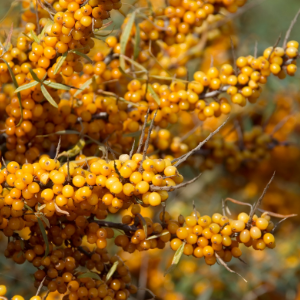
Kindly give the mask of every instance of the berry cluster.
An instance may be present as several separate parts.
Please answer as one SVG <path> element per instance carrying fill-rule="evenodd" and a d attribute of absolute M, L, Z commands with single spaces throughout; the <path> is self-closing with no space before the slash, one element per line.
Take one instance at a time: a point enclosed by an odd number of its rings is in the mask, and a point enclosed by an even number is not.
<path fill-rule="evenodd" d="M 226 216 L 216 213 L 211 216 L 206 215 L 202 216 L 197 212 L 193 212 L 190 216 L 174 222 L 178 224 L 176 231 L 172 230 L 177 236 L 170 241 L 171 248 L 175 251 L 184 244 L 183 254 L 188 255 L 193 255 L 198 258 L 204 257 L 207 264 L 212 265 L 216 263 L 217 258 L 223 259 L 223 261 L 228 262 L 234 257 L 239 258 L 242 254 L 239 244 L 241 243 L 248 247 L 252 246 L 256 250 L 263 250 L 267 247 L 273 249 L 275 246 L 275 239 L 271 232 L 274 227 L 274 223 L 270 219 L 270 215 L 264 214 L 260 217 L 254 215 L 251 222 L 247 213 L 239 213 L 237 220 L 230 219 Z M 184 221 L 186 226 L 182 226 L 180 222 Z"/>

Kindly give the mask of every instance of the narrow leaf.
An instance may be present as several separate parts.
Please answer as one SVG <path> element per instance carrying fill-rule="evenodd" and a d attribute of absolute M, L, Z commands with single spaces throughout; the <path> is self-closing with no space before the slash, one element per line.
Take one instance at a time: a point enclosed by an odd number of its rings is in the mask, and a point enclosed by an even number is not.
<path fill-rule="evenodd" d="M 23 85 L 19 87 L 15 90 L 15 93 L 18 93 L 23 90 L 26 90 L 37 85 L 38 84 L 40 83 L 36 81 L 32 81 L 34 82 L 31 82 L 27 84 Z"/>
<path fill-rule="evenodd" d="M 120 53 L 124 55 L 126 50 L 126 46 L 129 39 L 132 28 L 134 23 L 136 12 L 134 11 L 131 15 L 127 23 L 126 24 L 120 39 Z M 120 56 L 120 64 L 122 69 L 125 69 L 125 61 L 123 57 L 124 56 Z"/>
<path fill-rule="evenodd" d="M 80 153 L 80 152 L 84 147 L 86 143 L 85 142 L 83 139 L 80 139 L 75 146 L 71 149 L 67 151 L 62 152 L 58 157 L 64 156 L 68 156 L 71 157 L 75 156 Z"/>
<path fill-rule="evenodd" d="M 47 234 L 43 224 L 40 218 L 38 216 L 37 221 L 38 219 L 38 224 L 42 234 L 44 241 L 46 245 L 45 257 L 47 257 L 49 253 L 49 244 Z"/>
<path fill-rule="evenodd" d="M 136 67 L 146 72 L 146 73 L 148 72 L 146 68 L 137 62 L 122 54 L 120 54 L 120 57 L 122 57 L 126 60 L 128 61 Z"/>
<path fill-rule="evenodd" d="M 135 40 L 134 51 L 134 56 L 133 54 L 134 60 L 136 60 L 139 54 L 140 50 L 140 28 L 137 23 L 136 26 Z"/>
<path fill-rule="evenodd" d="M 43 84 L 41 87 L 41 90 L 44 96 L 48 101 L 50 104 L 57 108 L 58 108 L 58 105 L 57 104 L 52 97 Z"/>
<path fill-rule="evenodd" d="M 78 95 L 84 90 L 92 84 L 93 80 L 93 78 L 90 78 L 90 79 L 86 81 L 86 82 L 82 84 L 80 88 L 78 89 L 74 95 L 75 98 L 77 95 Z"/>
<path fill-rule="evenodd" d="M 57 132 L 44 135 L 38 135 L 35 137 L 47 137 L 55 134 L 58 135 L 74 134 L 80 134 L 80 132 L 73 130 L 63 130 L 61 131 L 57 131 Z"/>
<path fill-rule="evenodd" d="M 107 282 L 113 275 L 117 268 L 119 261 L 115 261 L 114 263 L 107 274 L 106 279 Z"/>
<path fill-rule="evenodd" d="M 186 243 L 184 241 L 181 245 L 176 251 L 173 258 L 171 265 L 166 271 L 164 275 L 164 276 L 172 271 L 178 263 L 179 262 L 184 250 L 184 247 Z"/>
<path fill-rule="evenodd" d="M 159 97 L 154 90 L 150 84 L 148 84 L 148 89 L 150 93 L 158 105 L 160 105 L 161 102 Z"/>
<path fill-rule="evenodd" d="M 83 274 L 82 274 L 77 277 L 77 278 L 81 279 L 79 278 L 91 278 L 97 280 L 101 280 L 100 276 L 96 273 L 92 272 L 87 272 Z"/>
<path fill-rule="evenodd" d="M 39 39 L 33 30 L 31 30 L 30 33 L 32 37 L 36 43 L 40 43 L 40 40 Z"/>
<path fill-rule="evenodd" d="M 68 86 L 63 84 L 52 82 L 48 81 L 44 81 L 43 83 L 48 86 L 55 89 L 65 90 L 69 90 L 72 88 Z"/>
<path fill-rule="evenodd" d="M 58 213 L 61 213 L 69 216 L 69 212 L 63 210 L 59 208 L 59 207 L 54 201 L 55 208 Z"/>
<path fill-rule="evenodd" d="M 145 240 L 150 240 L 156 238 L 169 234 L 169 232 L 167 231 L 165 232 L 164 232 L 160 234 L 151 236 Z"/>
<path fill-rule="evenodd" d="M 50 223 L 48 219 L 42 214 L 40 216 L 41 218 L 44 222 L 49 229 L 50 227 Z"/>
<path fill-rule="evenodd" d="M 54 70 L 54 75 L 57 74 L 57 73 L 63 64 L 67 56 L 68 52 L 67 50 L 65 53 L 63 53 Z"/>
<path fill-rule="evenodd" d="M 38 82 L 42 82 L 40 80 L 34 71 L 30 68 L 28 68 L 30 72 L 30 74 L 31 74 L 33 79 Z"/>
<path fill-rule="evenodd" d="M 85 54 L 77 50 L 72 50 L 72 52 L 84 58 L 90 62 L 91 64 L 93 62 L 92 59 Z"/>

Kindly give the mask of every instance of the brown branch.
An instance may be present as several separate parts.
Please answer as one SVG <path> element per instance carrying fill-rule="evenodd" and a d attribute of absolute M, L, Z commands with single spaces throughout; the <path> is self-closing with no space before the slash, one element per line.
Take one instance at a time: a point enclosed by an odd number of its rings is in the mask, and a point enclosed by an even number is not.
<path fill-rule="evenodd" d="M 297 216 L 297 214 L 284 215 L 275 213 L 273 212 L 268 211 L 258 208 L 259 211 L 264 213 L 277 218 L 287 218 Z"/>
<path fill-rule="evenodd" d="M 175 186 L 167 186 L 159 187 L 161 186 L 150 185 L 150 190 L 153 191 L 161 191 L 159 190 L 171 191 L 179 189 L 184 187 L 196 181 L 201 175 L 201 173 L 191 180 L 184 183 L 179 184 Z"/>
<path fill-rule="evenodd" d="M 142 149 L 143 141 L 145 133 L 145 131 L 146 127 L 149 114 L 150 110 L 150 108 L 148 108 L 145 118 L 144 124 L 143 125 L 141 134 L 138 147 L 136 153 L 140 153 L 141 149 Z"/>
<path fill-rule="evenodd" d="M 129 152 L 129 157 L 131 160 L 134 152 L 135 144 L 135 139 L 133 139 L 133 142 L 130 153 Z"/>
<path fill-rule="evenodd" d="M 142 169 L 142 164 L 146 157 L 146 154 L 149 144 L 151 133 L 153 129 L 154 125 L 154 121 L 156 117 L 157 113 L 158 110 L 156 110 L 154 114 L 153 119 L 152 118 L 148 133 L 147 138 L 145 142 L 144 148 L 143 151 L 143 156 L 139 170 L 141 173 Z"/>
<path fill-rule="evenodd" d="M 267 60 L 269 61 L 271 57 L 271 56 L 273 53 L 275 49 L 278 45 L 281 39 L 281 34 L 280 34 L 275 43 L 274 46 L 273 46 L 271 51 L 269 55 Z"/>
<path fill-rule="evenodd" d="M 239 201 L 232 198 L 226 198 L 226 199 L 222 201 L 222 203 L 223 215 L 227 215 L 225 213 L 225 209 L 227 209 L 227 211 L 229 214 L 230 216 L 231 214 L 227 206 L 226 207 L 226 202 L 229 201 L 236 204 L 246 206 L 250 206 L 251 210 L 252 209 L 252 205 L 248 203 L 242 202 Z"/>
<path fill-rule="evenodd" d="M 125 232 L 134 232 L 138 230 L 138 228 L 136 226 L 132 225 L 128 225 L 120 223 L 116 223 L 107 221 L 93 220 L 91 220 L 90 223 L 97 223 L 99 226 L 104 227 L 114 228 L 115 229 L 119 229 Z"/>
<path fill-rule="evenodd" d="M 237 131 L 238 138 L 238 142 L 240 150 L 243 150 L 244 148 L 243 134 L 240 124 L 238 120 L 235 120 L 234 122 L 236 131 Z"/>
<path fill-rule="evenodd" d="M 36 7 L 35 12 L 36 16 L 37 30 L 37 35 L 40 34 L 40 26 L 39 22 L 38 9 L 38 1 L 36 1 Z"/>
<path fill-rule="evenodd" d="M 275 126 L 270 134 L 270 136 L 273 136 L 276 132 L 282 128 L 289 119 L 289 118 L 293 116 L 293 112 L 292 114 L 290 114 L 285 117 Z"/>
<path fill-rule="evenodd" d="M 54 159 L 56 163 L 59 155 L 59 153 L 61 146 L 61 137 L 60 135 L 58 145 L 57 146 L 55 158 Z"/>
<path fill-rule="evenodd" d="M 214 97 L 220 94 L 221 93 L 226 92 L 230 86 L 231 85 L 227 85 L 223 87 L 218 90 L 205 93 L 199 95 L 199 99 L 210 98 Z"/>
<path fill-rule="evenodd" d="M 286 217 L 278 222 L 277 223 L 272 230 L 272 233 L 274 233 L 276 229 L 279 225 L 279 224 L 283 222 L 287 219 L 291 217 L 297 216 L 297 214 L 292 214 L 294 215 L 290 215 Z"/>
<path fill-rule="evenodd" d="M 40 294 L 41 289 L 43 286 L 43 284 L 47 276 L 45 276 L 41 282 L 36 293 L 36 296 L 38 296 L 39 292 Z"/>
<path fill-rule="evenodd" d="M 215 253 L 215 254 L 217 258 L 221 265 L 225 267 L 229 272 L 234 273 L 241 277 L 246 283 L 248 281 L 241 275 L 235 271 L 234 271 L 228 267 L 228 266 L 216 252 Z"/>
<path fill-rule="evenodd" d="M 88 257 L 91 258 L 92 254 L 92 253 L 87 251 L 81 246 L 79 246 L 78 249 L 79 251 Z"/>
<path fill-rule="evenodd" d="M 222 127 L 226 124 L 229 119 L 228 117 L 226 120 L 226 121 L 221 124 L 216 130 L 211 133 L 201 142 L 193 149 L 186 154 L 181 156 L 182 157 L 177 158 L 173 160 L 172 159 L 172 163 L 176 162 L 177 163 L 173 166 L 177 167 L 179 165 L 192 155 L 197 151 L 200 150 L 203 145 L 214 135 L 219 132 Z"/>
<path fill-rule="evenodd" d="M 231 36 L 230 38 L 231 46 L 233 61 L 234 70 L 236 75 L 238 75 L 238 71 L 236 63 L 236 56 L 234 48 L 234 46 L 233 41 Z"/>
<path fill-rule="evenodd" d="M 264 189 L 263 193 L 262 194 L 255 204 L 254 203 L 254 207 L 252 206 L 250 214 L 248 224 L 247 222 L 247 227 L 251 227 L 249 226 L 251 225 L 253 216 L 260 205 L 269 187 L 269 186 L 271 183 L 274 177 L 276 172 L 274 170 L 274 172 L 271 178 L 268 183 Z"/>
<path fill-rule="evenodd" d="M 300 9 L 299 9 L 291 23 L 290 26 L 287 31 L 285 36 L 283 44 L 283 48 L 286 48 L 287 43 L 290 36 L 291 32 L 297 21 L 297 19 L 300 13 Z"/>

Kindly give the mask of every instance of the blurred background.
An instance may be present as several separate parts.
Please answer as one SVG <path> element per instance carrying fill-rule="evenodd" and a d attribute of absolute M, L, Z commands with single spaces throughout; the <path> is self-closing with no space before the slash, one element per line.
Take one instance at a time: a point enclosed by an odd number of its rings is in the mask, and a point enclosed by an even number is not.
<path fill-rule="evenodd" d="M 238 275 L 229 273 L 223 266 L 216 265 L 209 267 L 201 260 L 184 256 L 172 273 L 164 276 L 165 271 L 173 258 L 173 251 L 169 248 L 162 250 L 152 250 L 145 253 L 136 252 L 130 255 L 119 251 L 111 245 L 112 253 L 118 253 L 127 263 L 137 284 L 151 290 L 159 299 L 170 300 L 206 300 L 210 299 L 275 300 L 300 300 L 300 218 L 296 217 L 288 220 L 279 226 L 276 236 L 277 245 L 274 250 L 256 251 L 244 247 L 242 257 L 245 263 L 235 260 L 229 263 L 230 268 L 240 273 L 248 282 L 244 282 Z M 192 211 L 192 202 L 195 201 L 196 207 L 202 215 L 221 212 L 221 200 L 227 197 L 252 203 L 259 197 L 274 170 L 276 170 L 276 176 L 264 199 L 262 208 L 283 214 L 300 213 L 300 153 L 299 149 L 300 141 L 299 106 L 300 102 L 300 76 L 298 71 L 295 77 L 283 80 L 271 79 L 266 86 L 261 99 L 243 114 L 251 115 L 251 119 L 268 119 L 270 124 L 277 124 L 285 115 L 292 115 L 275 135 L 280 141 L 289 141 L 289 146 L 280 146 L 275 148 L 268 159 L 233 170 L 229 170 L 221 165 L 216 165 L 210 170 L 206 170 L 197 182 L 173 196 L 168 202 L 167 211 L 172 215 L 182 214 L 187 217 Z M 259 54 L 267 47 L 274 44 L 280 34 L 284 35 L 300 6 L 299 0 L 265 0 L 263 1 L 249 1 L 250 5 L 245 9 L 228 24 L 229 35 L 220 38 L 206 48 L 200 63 L 203 68 L 210 64 L 210 59 L 212 55 L 217 65 L 228 61 L 228 44 L 230 34 L 234 35 L 237 55 L 246 55 L 254 53 L 255 43 Z M 0 255 L 0 284 L 5 284 L 10 288 L 8 297 L 19 293 L 28 299 L 36 293 L 31 274 L 36 270 L 28 263 L 18 266 Z M 20 25 L 18 19 L 21 9 L 20 2 L 13 2 L 9 0 L 2 0 L 0 6 L 0 31 L 6 30 L 13 21 L 15 29 Z M 292 39 L 300 40 L 300 19 L 291 34 Z M 159 211 L 146 208 L 142 210 L 142 215 L 156 217 Z M 146 290 L 141 290 L 135 299 L 148 299 L 152 297 Z M 195 171 L 188 167 L 181 171 L 185 177 L 193 177 Z M 229 205 L 234 218 L 241 211 L 241 207 Z M 0 252 L 4 251 L 7 241 L 0 233 Z M 59 295 L 51 293 L 47 299 L 59 299 Z M 120 14 L 116 13 L 112 17 L 120 22 Z M 124 6 L 124 11 L 129 8 Z"/>

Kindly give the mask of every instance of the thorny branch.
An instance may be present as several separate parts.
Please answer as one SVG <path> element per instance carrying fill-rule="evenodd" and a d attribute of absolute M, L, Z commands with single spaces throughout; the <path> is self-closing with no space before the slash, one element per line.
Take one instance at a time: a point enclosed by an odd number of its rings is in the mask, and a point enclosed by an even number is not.
<path fill-rule="evenodd" d="M 218 254 L 218 253 L 215 252 L 215 254 L 220 264 L 226 268 L 229 272 L 234 273 L 241 277 L 246 283 L 248 281 L 241 275 L 235 271 L 234 271 L 228 267 L 228 266 L 222 259 Z"/>
<path fill-rule="evenodd" d="M 165 186 L 161 187 L 161 186 L 150 185 L 150 190 L 153 191 L 157 191 L 161 190 L 170 191 L 176 190 L 184 187 L 196 181 L 201 175 L 201 173 L 191 180 L 184 183 L 179 184 L 175 186 Z"/>
<path fill-rule="evenodd" d="M 290 36 L 291 32 L 297 21 L 297 19 L 300 13 L 300 8 L 299 10 L 294 18 L 291 23 L 289 29 L 288 27 L 288 31 L 286 33 L 285 38 L 283 44 L 283 48 L 286 48 L 287 42 Z"/>
<path fill-rule="evenodd" d="M 140 153 L 140 152 L 142 148 L 145 132 L 146 127 L 149 114 L 150 110 L 150 108 L 148 108 L 145 118 L 144 125 L 143 123 L 142 131 L 140 137 L 139 143 L 136 153 Z"/>
<path fill-rule="evenodd" d="M 226 124 L 229 118 L 227 118 L 225 122 L 224 122 L 214 131 L 207 136 L 203 141 L 198 144 L 198 146 L 193 149 L 186 154 L 185 154 L 180 157 L 173 160 L 172 159 L 172 163 L 176 162 L 177 163 L 173 165 L 176 167 L 186 160 L 197 151 L 202 148 L 203 145 L 214 135 L 219 132 L 222 127 Z"/>
<path fill-rule="evenodd" d="M 247 227 L 250 227 L 252 220 L 253 216 L 260 205 L 270 185 L 274 178 L 276 172 L 274 172 L 270 180 L 266 186 L 262 194 L 255 204 L 254 203 L 254 208 L 252 205 L 251 211 L 249 216 L 249 220 L 247 224 Z"/>

